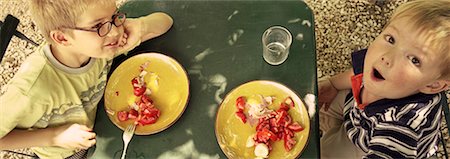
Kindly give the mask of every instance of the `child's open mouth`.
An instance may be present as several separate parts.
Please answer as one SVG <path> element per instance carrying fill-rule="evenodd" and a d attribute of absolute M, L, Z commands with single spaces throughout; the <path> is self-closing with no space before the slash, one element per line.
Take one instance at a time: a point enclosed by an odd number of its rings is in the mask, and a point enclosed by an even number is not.
<path fill-rule="evenodd" d="M 118 41 L 116 41 L 111 43 L 110 43 L 105 46 L 116 46 L 118 43 Z"/>
<path fill-rule="evenodd" d="M 375 69 L 373 69 L 373 77 L 374 77 L 378 80 L 385 80 L 385 78 L 381 75 L 379 71 Z"/>

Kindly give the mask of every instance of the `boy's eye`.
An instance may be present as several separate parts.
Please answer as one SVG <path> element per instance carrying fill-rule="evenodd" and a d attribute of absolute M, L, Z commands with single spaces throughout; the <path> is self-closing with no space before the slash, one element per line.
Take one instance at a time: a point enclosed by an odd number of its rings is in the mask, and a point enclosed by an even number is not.
<path fill-rule="evenodd" d="M 391 44 L 394 44 L 395 42 L 394 36 L 393 38 L 391 35 L 385 35 L 384 39 Z"/>
<path fill-rule="evenodd" d="M 417 57 L 413 56 L 407 56 L 408 58 L 411 62 L 413 64 L 417 66 L 420 66 L 420 61 Z"/>

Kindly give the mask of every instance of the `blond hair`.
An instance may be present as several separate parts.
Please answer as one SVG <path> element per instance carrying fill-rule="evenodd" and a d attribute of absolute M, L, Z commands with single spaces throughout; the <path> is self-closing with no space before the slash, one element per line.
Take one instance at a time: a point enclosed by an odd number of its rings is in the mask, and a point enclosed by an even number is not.
<path fill-rule="evenodd" d="M 442 68 L 441 77 L 440 79 L 450 79 L 450 36 L 450 0 L 415 0 L 406 3 L 400 6 L 396 9 L 388 23 L 399 18 L 406 17 L 410 18 L 412 25 L 418 28 L 420 33 L 430 42 L 430 46 L 438 52 L 440 57 L 444 61 L 438 66 Z"/>
<path fill-rule="evenodd" d="M 99 5 L 110 3 L 115 3 L 115 0 L 31 0 L 30 5 L 31 15 L 36 25 L 40 30 L 44 37 L 49 43 L 53 42 L 50 36 L 50 31 L 54 30 L 58 30 L 64 28 L 71 28 L 76 27 L 76 23 L 80 15 L 87 9 L 91 6 L 95 5 Z"/>

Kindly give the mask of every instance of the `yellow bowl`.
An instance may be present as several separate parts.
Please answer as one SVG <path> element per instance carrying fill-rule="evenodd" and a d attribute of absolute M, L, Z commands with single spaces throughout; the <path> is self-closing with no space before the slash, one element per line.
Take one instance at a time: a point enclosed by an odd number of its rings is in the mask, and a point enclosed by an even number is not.
<path fill-rule="evenodd" d="M 139 67 L 146 62 L 150 62 L 148 66 L 145 70 L 149 73 L 143 77 L 148 87 L 152 92 L 150 96 L 155 105 L 162 113 L 156 123 L 144 126 L 137 126 L 134 134 L 141 135 L 147 135 L 157 133 L 166 129 L 176 122 L 180 117 L 186 108 L 189 94 L 189 83 L 186 72 L 178 62 L 172 58 L 159 53 L 145 53 L 143 54 L 136 55 L 126 60 L 117 67 L 112 74 L 107 84 L 105 92 L 105 109 L 110 120 L 118 127 L 123 130 L 128 125 L 132 124 L 135 120 L 130 120 L 123 122 L 119 122 L 117 115 L 118 111 L 130 110 L 129 105 L 135 101 L 136 97 L 133 93 L 133 88 L 131 82 L 132 79 L 140 74 Z"/>
<path fill-rule="evenodd" d="M 241 85 L 231 91 L 225 98 L 221 104 L 216 116 L 215 131 L 217 140 L 222 150 L 227 157 L 235 159 L 242 158 L 242 159 L 255 158 L 254 150 L 254 146 L 247 148 L 246 144 L 248 137 L 253 135 L 256 133 L 255 126 L 251 127 L 249 123 L 244 123 L 234 115 L 237 110 L 235 102 L 239 96 L 243 96 L 253 98 L 258 96 L 256 95 L 271 96 L 275 97 L 274 103 L 269 106 L 269 109 L 276 110 L 278 109 L 280 104 L 285 98 L 290 96 L 295 103 L 295 107 L 290 109 L 288 112 L 294 121 L 298 122 L 305 130 L 295 133 L 294 137 L 297 142 L 291 151 L 287 152 L 284 147 L 284 141 L 280 140 L 272 143 L 273 150 L 269 152 L 269 158 L 281 158 L 285 159 L 298 157 L 301 153 L 307 144 L 310 130 L 310 122 L 306 107 L 298 96 L 291 90 L 285 86 L 275 82 L 258 80 L 260 81 L 252 81 Z"/>

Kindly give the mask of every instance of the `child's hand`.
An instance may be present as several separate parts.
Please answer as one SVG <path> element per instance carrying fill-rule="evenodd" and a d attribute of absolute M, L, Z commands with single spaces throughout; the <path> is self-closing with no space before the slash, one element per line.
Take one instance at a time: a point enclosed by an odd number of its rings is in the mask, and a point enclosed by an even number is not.
<path fill-rule="evenodd" d="M 65 125 L 60 127 L 54 128 L 56 129 L 55 134 L 56 132 L 56 136 L 53 141 L 54 145 L 65 148 L 70 149 L 87 149 L 95 144 L 96 142 L 95 138 L 96 134 L 90 131 L 92 131 L 92 130 L 84 125 L 74 124 Z"/>
<path fill-rule="evenodd" d="M 321 81 L 318 84 L 318 89 L 319 96 L 318 94 L 319 101 L 318 99 L 319 108 L 320 110 L 322 106 L 324 110 L 327 111 L 330 106 L 331 103 L 336 96 L 338 92 L 338 90 L 334 87 L 329 79 Z"/>
<path fill-rule="evenodd" d="M 124 47 L 127 43 L 128 34 L 126 33 L 125 32 L 119 42 L 119 47 Z"/>
<path fill-rule="evenodd" d="M 140 20 L 136 19 L 127 19 L 123 25 L 124 27 L 124 34 L 122 38 L 123 40 L 121 41 L 122 45 L 120 45 L 119 53 L 123 53 L 129 51 L 133 49 L 141 43 L 142 33 L 142 23 Z M 124 39 L 125 41 L 125 42 L 123 41 Z"/>

